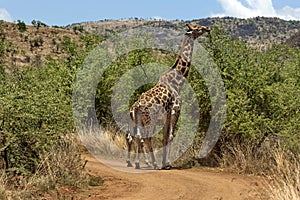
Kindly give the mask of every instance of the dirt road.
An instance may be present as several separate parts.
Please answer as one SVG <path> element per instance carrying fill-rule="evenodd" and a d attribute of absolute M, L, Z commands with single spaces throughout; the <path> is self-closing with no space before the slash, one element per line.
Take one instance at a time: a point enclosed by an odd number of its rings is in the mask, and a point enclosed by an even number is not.
<path fill-rule="evenodd" d="M 256 177 L 237 175 L 226 173 L 219 170 L 203 169 L 199 169 L 179 170 L 173 169 L 169 171 L 158 170 L 148 173 L 128 173 L 115 170 L 102 164 L 97 160 L 90 156 L 85 156 L 88 162 L 86 167 L 91 174 L 102 177 L 105 181 L 104 186 L 92 190 L 88 196 L 89 200 L 103 199 L 124 200 L 133 200 L 137 199 L 142 200 L 160 200 L 158 199 L 169 200 L 181 199 L 184 200 L 250 200 L 265 199 L 261 194 L 263 186 L 263 181 Z"/>

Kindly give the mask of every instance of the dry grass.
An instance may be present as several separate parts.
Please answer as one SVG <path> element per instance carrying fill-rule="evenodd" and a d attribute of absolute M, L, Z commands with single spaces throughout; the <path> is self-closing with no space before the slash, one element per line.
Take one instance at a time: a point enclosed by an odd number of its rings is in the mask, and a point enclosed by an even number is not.
<path fill-rule="evenodd" d="M 123 159 L 124 162 L 125 160 L 125 155 L 127 148 L 125 133 L 120 131 L 118 131 L 112 127 L 108 127 L 110 128 L 102 129 L 101 128 L 94 130 L 96 129 L 88 129 L 82 130 L 78 133 L 84 145 L 89 151 L 91 153 L 96 156 L 101 156 L 102 158 L 113 159 Z"/>
<path fill-rule="evenodd" d="M 6 175 L 2 170 L 0 173 L 0 200 L 6 200 L 7 198 L 7 194 L 6 190 L 7 180 Z"/>
<path fill-rule="evenodd" d="M 46 154 L 42 156 L 42 161 L 39 166 L 35 174 L 29 180 L 26 186 L 27 189 L 35 188 L 39 185 L 38 189 L 44 191 L 48 191 L 58 186 L 64 186 L 66 185 L 76 187 L 82 187 L 88 180 L 85 171 L 83 170 L 86 162 L 82 160 L 78 145 L 79 143 L 74 136 L 70 135 L 65 135 L 60 141 L 59 148 L 53 148 Z"/>
<path fill-rule="evenodd" d="M 272 169 L 275 164 L 274 159 L 274 155 L 270 151 L 272 150 L 271 143 L 267 138 L 263 143 L 259 144 L 256 140 L 245 140 L 241 141 L 241 140 L 237 138 L 232 139 L 227 139 L 220 142 L 221 143 L 220 154 L 216 156 L 220 167 L 236 173 L 250 174 L 259 175 L 267 175 Z M 278 144 L 274 145 L 273 143 L 273 147 L 278 146 Z"/>
<path fill-rule="evenodd" d="M 69 134 L 60 138 L 59 144 L 55 147 L 52 148 L 46 153 L 41 156 L 42 161 L 37 168 L 36 173 L 28 178 L 20 177 L 14 177 L 15 180 L 8 183 L 4 173 L 0 178 L 0 199 L 38 199 L 46 197 L 52 199 L 69 198 L 80 189 L 88 186 L 92 177 L 90 177 L 84 169 L 86 163 L 81 157 L 79 143 L 74 135 Z M 60 188 L 65 188 L 66 186 L 71 193 L 66 193 Z M 103 182 L 99 181 L 99 185 Z"/>
<path fill-rule="evenodd" d="M 106 161 L 109 162 L 113 161 L 114 162 L 124 163 L 124 167 L 127 159 L 128 153 L 128 148 L 126 140 L 126 133 L 115 128 L 111 126 L 112 127 L 108 127 L 96 129 L 88 129 L 82 130 L 78 133 L 82 142 L 88 151 L 94 156 L 98 159 L 105 163 Z M 160 148 L 162 142 L 157 138 L 153 136 L 152 143 L 154 148 L 157 147 L 154 153 L 156 158 L 157 163 L 162 163 L 162 150 L 158 148 Z M 148 146 L 145 144 L 145 155 L 141 156 L 140 161 L 145 161 L 150 158 Z M 131 162 L 136 158 L 136 144 L 133 144 L 131 152 Z"/>
<path fill-rule="evenodd" d="M 266 185 L 265 192 L 270 200 L 300 200 L 300 155 L 291 152 L 282 146 L 281 142 L 266 140 L 258 146 L 256 141 L 241 142 L 235 139 L 223 143 L 221 149 L 222 154 L 218 159 L 221 167 L 232 172 L 260 175 L 266 178 Z"/>
<path fill-rule="evenodd" d="M 292 153 L 276 149 L 273 152 L 274 158 L 276 162 L 276 166 L 273 171 L 272 175 L 270 176 L 271 182 L 268 189 L 270 196 L 272 200 L 300 200 L 300 155 L 296 155 Z"/>

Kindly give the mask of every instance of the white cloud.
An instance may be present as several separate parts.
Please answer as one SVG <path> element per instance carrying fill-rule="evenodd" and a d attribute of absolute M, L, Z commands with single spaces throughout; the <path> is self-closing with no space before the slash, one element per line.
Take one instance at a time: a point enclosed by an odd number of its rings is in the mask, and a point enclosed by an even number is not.
<path fill-rule="evenodd" d="M 226 16 L 230 16 L 242 18 L 247 18 L 259 16 L 272 17 L 277 17 L 288 20 L 300 20 L 300 8 L 292 8 L 288 6 L 285 7 L 279 10 L 275 10 L 272 0 L 243 0 L 245 1 L 237 0 L 217 0 L 221 5 L 223 9 L 224 12 L 222 13 L 217 14 L 213 14 L 213 16 L 219 16 L 221 17 Z"/>
<path fill-rule="evenodd" d="M 3 8 L 0 8 L 0 20 L 2 20 L 12 22 L 13 20 L 11 16 L 7 10 Z"/>
<path fill-rule="evenodd" d="M 288 6 L 285 6 L 285 7 L 279 10 L 278 11 L 278 15 L 280 16 L 284 16 L 285 19 L 290 20 L 300 20 L 300 8 L 292 8 Z"/>

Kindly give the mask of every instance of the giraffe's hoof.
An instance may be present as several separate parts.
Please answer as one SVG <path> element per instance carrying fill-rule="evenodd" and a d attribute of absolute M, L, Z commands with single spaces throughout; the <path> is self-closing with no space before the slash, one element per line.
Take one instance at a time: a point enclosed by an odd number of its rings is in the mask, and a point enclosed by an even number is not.
<path fill-rule="evenodd" d="M 130 161 L 127 161 L 127 167 L 133 167 L 133 166 Z"/>
<path fill-rule="evenodd" d="M 154 170 L 158 170 L 159 169 L 158 165 L 154 165 L 153 168 Z"/>
<path fill-rule="evenodd" d="M 169 170 L 173 167 L 171 165 L 167 165 L 165 166 L 164 166 L 160 169 L 165 170 Z"/>
<path fill-rule="evenodd" d="M 145 162 L 145 164 L 148 166 L 146 167 L 151 167 L 151 164 L 149 162 Z"/>
<path fill-rule="evenodd" d="M 140 164 L 139 163 L 135 163 L 135 169 L 141 169 L 140 166 Z"/>

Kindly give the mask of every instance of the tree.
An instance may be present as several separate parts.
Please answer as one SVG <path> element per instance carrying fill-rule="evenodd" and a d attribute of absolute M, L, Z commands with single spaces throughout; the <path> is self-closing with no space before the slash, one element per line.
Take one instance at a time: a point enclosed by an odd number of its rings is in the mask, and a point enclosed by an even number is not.
<path fill-rule="evenodd" d="M 22 32 L 26 31 L 26 24 L 23 22 L 25 21 L 17 20 L 17 23 L 18 29 L 21 33 Z"/>
<path fill-rule="evenodd" d="M 41 27 L 47 27 L 49 26 L 39 20 L 32 20 L 32 22 L 31 22 L 33 26 L 37 28 L 38 29 Z"/>

